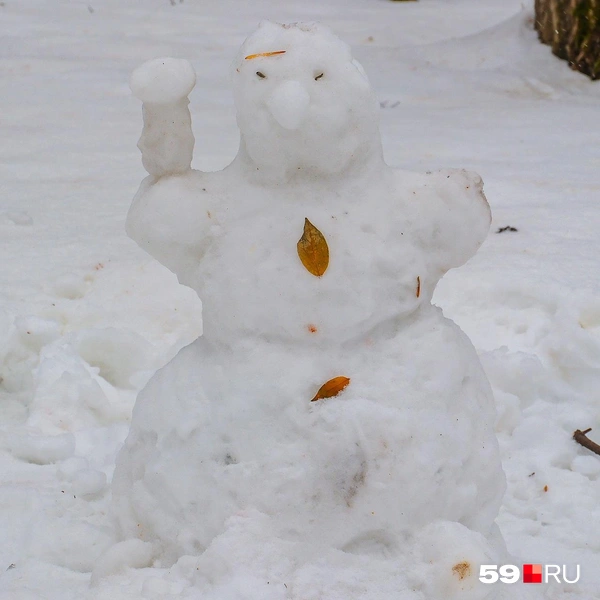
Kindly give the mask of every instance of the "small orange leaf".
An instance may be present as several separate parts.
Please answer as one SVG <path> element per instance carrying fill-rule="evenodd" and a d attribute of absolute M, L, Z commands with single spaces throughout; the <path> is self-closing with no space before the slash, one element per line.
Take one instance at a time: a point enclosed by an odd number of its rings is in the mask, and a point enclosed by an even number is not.
<path fill-rule="evenodd" d="M 346 388 L 350 382 L 350 378 L 344 376 L 340 376 L 332 379 L 323 384 L 311 401 L 312 402 L 322 399 L 329 398 L 336 396 Z"/>
<path fill-rule="evenodd" d="M 312 274 L 319 277 L 323 275 L 328 267 L 329 261 L 329 249 L 325 238 L 321 232 L 305 217 L 304 229 L 303 234 L 297 244 L 297 251 L 300 259 L 307 270 Z"/>
<path fill-rule="evenodd" d="M 453 566 L 452 570 L 454 574 L 458 576 L 459 580 L 462 580 L 471 575 L 471 566 L 469 562 L 465 561 Z"/>
<path fill-rule="evenodd" d="M 282 51 L 263 52 L 263 53 L 252 54 L 245 57 L 245 60 L 250 60 L 261 57 L 268 57 L 283 54 L 287 52 L 284 50 L 280 50 Z"/>
<path fill-rule="evenodd" d="M 418 275 L 417 280 L 416 297 L 418 298 L 420 297 L 421 289 L 421 281 L 419 276 Z"/>

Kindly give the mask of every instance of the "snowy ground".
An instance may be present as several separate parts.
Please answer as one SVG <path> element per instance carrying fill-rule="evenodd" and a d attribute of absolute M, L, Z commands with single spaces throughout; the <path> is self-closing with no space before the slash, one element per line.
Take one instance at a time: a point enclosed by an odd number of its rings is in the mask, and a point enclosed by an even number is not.
<path fill-rule="evenodd" d="M 571 71 L 535 41 L 529 4 L 511 0 L 423 0 L 408 4 L 374 0 L 325 0 L 198 3 L 161 0 L 57 2 L 5 0 L 0 6 L 2 112 L 0 229 L 4 253 L 0 275 L 0 540 L 0 599 L 144 598 L 194 597 L 190 581 L 159 569 L 124 572 L 120 578 L 90 588 L 90 574 L 101 552 L 114 541 L 106 514 L 115 455 L 126 434 L 134 397 L 154 371 L 201 332 L 201 305 L 193 292 L 178 285 L 173 275 L 142 252 L 124 233 L 125 211 L 144 173 L 135 145 L 141 129 L 140 105 L 130 94 L 127 83 L 130 71 L 145 59 L 165 55 L 190 58 L 199 76 L 191 105 L 197 142 L 194 166 L 207 171 L 224 167 L 237 151 L 237 133 L 227 67 L 241 42 L 262 18 L 282 21 L 323 20 L 354 47 L 382 101 L 382 134 L 388 163 L 420 171 L 444 167 L 464 167 L 481 173 L 495 218 L 490 235 L 477 257 L 442 281 L 434 299 L 474 340 L 495 390 L 499 409 L 498 430 L 509 487 L 499 522 L 511 550 L 526 562 L 581 565 L 582 583 L 576 586 L 549 585 L 549 597 L 600 598 L 600 459 L 570 440 L 573 430 L 591 427 L 600 441 L 600 284 L 598 280 L 600 168 L 600 86 Z M 519 231 L 494 233 L 508 224 Z"/>

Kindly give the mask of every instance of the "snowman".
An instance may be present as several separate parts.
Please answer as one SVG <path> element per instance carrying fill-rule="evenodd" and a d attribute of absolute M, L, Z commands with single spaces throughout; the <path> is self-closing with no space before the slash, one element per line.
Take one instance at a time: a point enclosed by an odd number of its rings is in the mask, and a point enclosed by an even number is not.
<path fill-rule="evenodd" d="M 190 169 L 194 143 L 187 97 L 196 80 L 188 61 L 161 58 L 142 65 L 132 76 L 132 92 L 143 101 L 144 129 L 139 145 L 149 177 L 144 180 L 127 216 L 127 232 L 139 245 L 175 273 L 182 284 L 195 288 L 203 303 L 204 334 L 157 373 L 138 397 L 128 437 L 118 458 L 113 484 L 114 508 L 123 538 L 136 537 L 151 543 L 162 564 L 171 564 L 183 555 L 208 556 L 244 522 L 253 523 L 257 547 L 278 540 L 297 569 L 313 556 L 386 561 L 398 582 L 394 598 L 496 598 L 497 589 L 478 582 L 479 564 L 499 562 L 504 546 L 495 523 L 505 486 L 493 425 L 495 416 L 492 392 L 469 339 L 430 302 L 436 285 L 444 273 L 468 260 L 486 238 L 491 214 L 478 175 L 456 169 L 418 175 L 388 167 L 383 160 L 378 124 L 378 104 L 364 71 L 346 45 L 320 24 L 282 25 L 265 22 L 245 41 L 231 68 L 241 143 L 235 160 L 221 172 L 205 173 Z M 235 559 L 222 551 L 220 575 L 236 573 Z M 364 590 L 345 597 L 370 598 Z"/>

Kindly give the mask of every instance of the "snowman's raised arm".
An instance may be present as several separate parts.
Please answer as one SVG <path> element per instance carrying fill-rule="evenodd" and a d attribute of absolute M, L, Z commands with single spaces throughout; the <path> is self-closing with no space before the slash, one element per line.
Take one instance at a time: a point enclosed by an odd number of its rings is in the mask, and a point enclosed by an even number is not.
<path fill-rule="evenodd" d="M 133 94 L 143 102 L 144 127 L 138 146 L 142 153 L 142 162 L 149 174 L 158 178 L 164 176 L 184 173 L 190 170 L 195 140 L 192 131 L 188 95 L 195 85 L 196 77 L 193 67 L 187 60 L 170 58 L 160 58 L 148 61 L 136 69 L 132 74 L 130 84 Z"/>
<path fill-rule="evenodd" d="M 432 261 L 442 274 L 452 268 L 461 266 L 474 255 L 487 236 L 491 221 L 491 210 L 483 192 L 483 182 L 478 174 L 460 169 L 448 169 L 424 175 L 424 185 L 414 194 L 415 224 L 424 244 L 431 256 Z"/>
<path fill-rule="evenodd" d="M 144 127 L 138 146 L 142 153 L 142 163 L 150 175 L 143 181 L 127 215 L 126 228 L 128 235 L 146 251 L 175 273 L 183 284 L 189 285 L 199 259 L 208 243 L 210 226 L 208 193 L 198 194 L 205 186 L 203 173 L 190 169 L 194 143 L 187 97 L 195 85 L 195 74 L 190 62 L 180 59 L 162 58 L 146 62 L 132 73 L 131 88 L 135 96 L 143 102 Z"/>

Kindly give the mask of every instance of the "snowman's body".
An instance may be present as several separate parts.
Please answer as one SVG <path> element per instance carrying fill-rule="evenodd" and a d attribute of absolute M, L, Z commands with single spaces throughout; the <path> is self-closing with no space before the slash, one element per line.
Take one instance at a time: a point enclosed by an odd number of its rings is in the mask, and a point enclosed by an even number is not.
<path fill-rule="evenodd" d="M 217 174 L 191 171 L 187 174 L 163 178 L 148 186 L 143 185 L 129 213 L 129 234 L 177 274 L 181 282 L 196 290 L 203 302 L 204 337 L 230 345 L 247 336 L 314 348 L 336 347 L 357 338 L 366 337 L 389 321 L 400 321 L 423 306 L 428 307 L 436 284 L 446 270 L 467 260 L 484 239 L 489 225 L 489 209 L 483 196 L 479 177 L 462 171 L 443 171 L 424 175 L 394 170 L 383 164 L 357 179 L 351 176 L 332 185 L 327 181 L 300 180 L 289 186 L 254 184 L 236 172 L 235 165 Z M 330 264 L 324 277 L 315 277 L 302 266 L 295 247 L 302 233 L 306 217 L 325 235 L 330 251 Z M 164 199 L 176 199 L 176 206 Z"/>
<path fill-rule="evenodd" d="M 242 142 L 238 158 L 221 173 L 201 173 L 187 168 L 146 179 L 134 201 L 127 221 L 130 235 L 198 292 L 203 302 L 204 334 L 158 373 L 138 397 L 129 437 L 119 458 L 113 487 L 117 511 L 124 533 L 159 542 L 162 554 L 170 559 L 204 551 L 228 529 L 229 518 L 256 510 L 269 520 L 271 535 L 319 553 L 332 548 L 348 553 L 393 556 L 406 552 L 422 529 L 437 521 L 459 522 L 468 536 L 491 538 L 505 485 L 493 429 L 494 409 L 491 391 L 470 341 L 430 300 L 438 280 L 449 268 L 465 263 L 486 237 L 490 216 L 478 176 L 459 170 L 420 175 L 389 169 L 381 158 L 372 94 L 363 74 L 340 41 L 328 55 L 342 64 L 342 84 L 356 88 L 332 114 L 336 127 L 323 133 L 296 123 L 288 108 L 326 111 L 327 103 L 310 92 L 308 102 L 296 86 L 320 85 L 319 66 L 310 68 L 311 85 L 305 82 L 292 49 L 306 37 L 310 54 L 332 43 L 332 35 L 317 28 L 284 28 L 269 24 L 246 42 L 235 73 Z M 319 278 L 305 269 L 296 250 L 307 218 L 326 238 L 330 255 L 329 268 Z M 265 72 L 278 60 L 281 82 L 260 102 L 256 65 L 243 57 L 282 48 L 289 57 L 274 55 L 257 59 Z M 339 395 L 311 402 L 321 384 L 342 375 L 351 381 Z M 342 158 L 320 148 L 329 135 Z"/>

